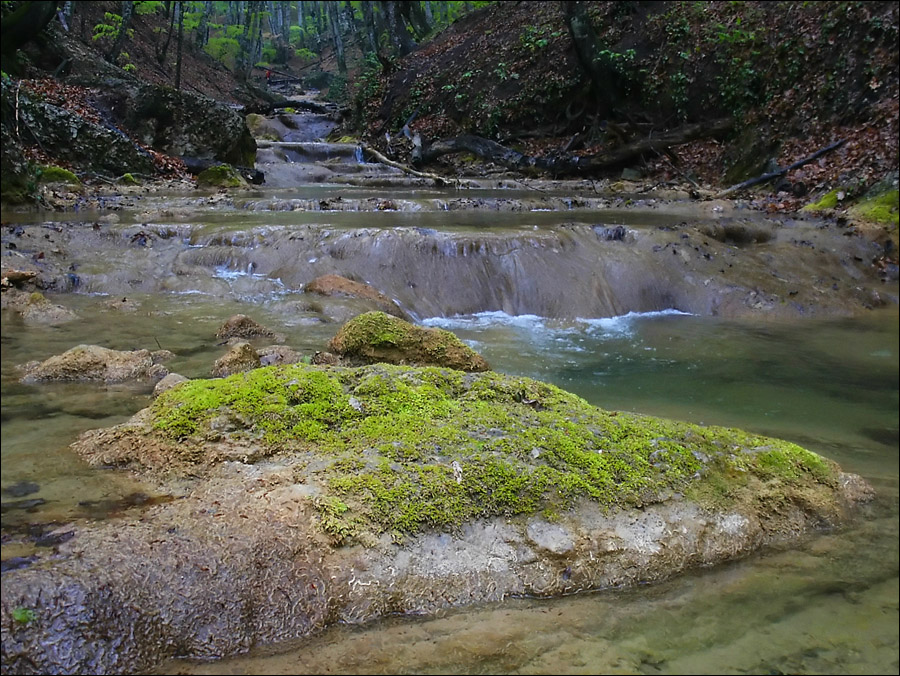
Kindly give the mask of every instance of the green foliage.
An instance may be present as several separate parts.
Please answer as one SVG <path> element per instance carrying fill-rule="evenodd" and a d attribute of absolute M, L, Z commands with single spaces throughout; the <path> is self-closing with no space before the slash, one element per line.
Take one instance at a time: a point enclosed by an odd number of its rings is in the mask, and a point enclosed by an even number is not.
<path fill-rule="evenodd" d="M 220 61 L 230 68 L 234 67 L 237 56 L 240 51 L 240 45 L 237 39 L 230 37 L 211 37 L 203 49 L 207 53 L 214 58 Z"/>
<path fill-rule="evenodd" d="M 318 54 L 306 48 L 300 48 L 295 50 L 294 55 L 302 61 L 304 65 L 315 62 L 319 58 Z"/>
<path fill-rule="evenodd" d="M 28 624 L 36 620 L 37 616 L 34 610 L 20 606 L 12 610 L 12 617 L 15 622 L 21 624 Z"/>
<path fill-rule="evenodd" d="M 160 11 L 164 8 L 165 4 L 164 2 L 156 0 L 136 0 L 134 3 L 134 10 L 136 15 L 145 15 L 158 13 Z"/>
<path fill-rule="evenodd" d="M 121 15 L 105 11 L 104 16 L 106 22 L 95 25 L 93 30 L 92 37 L 93 40 L 104 40 L 113 41 L 118 35 L 122 25 L 123 18 Z M 132 38 L 134 34 L 134 30 L 129 28 L 126 32 L 127 37 Z"/>

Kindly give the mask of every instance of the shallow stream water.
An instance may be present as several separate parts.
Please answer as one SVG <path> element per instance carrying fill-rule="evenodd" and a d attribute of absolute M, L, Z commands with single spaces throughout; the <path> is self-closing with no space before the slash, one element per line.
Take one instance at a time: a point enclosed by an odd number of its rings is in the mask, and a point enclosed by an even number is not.
<path fill-rule="evenodd" d="M 633 411 L 708 424 L 733 426 L 792 440 L 867 478 L 878 494 L 859 522 L 842 531 L 817 534 L 787 550 L 770 550 L 740 561 L 637 589 L 605 590 L 553 600 L 511 599 L 503 604 L 454 610 L 432 618 L 395 617 L 364 626 L 338 626 L 289 646 L 261 648 L 247 656 L 208 664 L 173 661 L 158 673 L 294 674 L 307 673 L 815 673 L 888 674 L 900 671 L 898 656 L 898 475 L 898 313 L 895 307 L 855 319 L 784 321 L 734 321 L 669 311 L 600 318 L 556 319 L 491 311 L 467 316 L 419 318 L 424 324 L 451 329 L 483 354 L 495 370 L 550 381 L 604 408 Z M 136 311 L 110 310 L 105 296 L 77 293 L 51 298 L 78 312 L 78 320 L 56 326 L 34 326 L 5 311 L 2 317 L 2 415 L 3 559 L 33 554 L 35 543 L 5 536 L 76 520 L 112 518 L 153 499 L 152 491 L 124 475 L 88 467 L 67 448 L 80 431 L 120 423 L 149 402 L 149 385 L 20 385 L 16 365 L 56 354 L 83 342 L 120 349 L 164 347 L 177 355 L 166 367 L 189 377 L 203 377 L 226 348 L 216 343 L 215 332 L 230 315 L 242 313 L 286 336 L 288 345 L 306 354 L 322 349 L 338 326 L 297 314 L 293 299 L 303 295 L 237 269 L 209 268 L 215 280 L 192 293 L 181 284 L 178 293 L 128 294 Z M 204 227 L 232 232 L 265 222 L 265 214 L 237 215 L 211 214 Z M 465 227 L 510 227 L 516 215 L 472 214 Z M 451 221 L 432 212 L 427 227 L 450 227 Z M 7 506 L 19 500 L 41 501 L 26 509 Z M 553 227 L 559 217 L 546 217 L 541 227 Z M 341 221 L 349 229 L 367 217 Z M 123 212 L 122 223 L 141 221 Z"/>

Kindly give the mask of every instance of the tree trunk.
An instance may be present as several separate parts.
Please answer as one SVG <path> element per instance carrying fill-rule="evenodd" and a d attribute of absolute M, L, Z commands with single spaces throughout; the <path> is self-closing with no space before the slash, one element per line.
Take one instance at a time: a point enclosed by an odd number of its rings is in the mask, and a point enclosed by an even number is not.
<path fill-rule="evenodd" d="M 399 3 L 399 7 L 404 18 L 413 29 L 417 40 L 421 40 L 430 32 L 431 28 L 425 16 L 420 2 L 415 1 L 411 2 L 403 2 Z"/>
<path fill-rule="evenodd" d="M 212 8 L 212 0 L 204 0 L 202 9 L 195 35 L 195 45 L 197 49 L 201 49 L 207 44 L 209 37 L 209 18 Z"/>
<path fill-rule="evenodd" d="M 111 49 L 106 56 L 107 61 L 111 63 L 115 63 L 121 51 L 129 29 L 134 9 L 134 5 L 133 0 L 122 0 L 121 5 L 121 21 L 118 33 Z"/>
<path fill-rule="evenodd" d="M 379 54 L 379 48 L 377 34 L 378 32 L 376 26 L 373 7 L 373 3 L 369 0 L 364 0 L 361 4 L 363 18 L 364 30 L 372 53 Z"/>
<path fill-rule="evenodd" d="M 332 36 L 339 73 L 343 75 L 347 74 L 347 67 L 345 59 L 343 39 L 341 33 L 339 18 L 339 14 L 340 10 L 339 3 L 329 3 L 327 6 Z"/>
<path fill-rule="evenodd" d="M 172 33 L 173 33 L 175 17 L 175 12 L 171 10 L 171 2 L 166 2 L 165 4 L 166 12 L 165 16 L 169 18 L 169 27 L 166 33 L 165 42 L 160 46 L 159 44 L 155 45 L 156 58 L 160 66 L 164 65 Z"/>
<path fill-rule="evenodd" d="M 3 70 L 13 70 L 15 66 L 13 61 L 16 51 L 40 33 L 49 23 L 55 15 L 58 3 L 50 1 L 35 1 L 22 4 L 9 14 L 5 16 L 0 24 L 0 35 L 2 39 L 0 43 L 3 59 Z"/>
<path fill-rule="evenodd" d="M 400 6 L 402 3 L 395 0 L 379 0 L 380 4 L 384 11 L 386 17 L 387 31 L 396 56 L 404 56 L 412 51 L 417 46 L 409 33 L 403 20 L 402 12 Z"/>
<path fill-rule="evenodd" d="M 605 118 L 624 99 L 625 91 L 621 75 L 612 61 L 601 48 L 588 16 L 583 2 L 570 0 L 562 2 L 567 24 L 576 50 L 580 65 L 590 78 L 598 101 L 597 115 Z"/>
<path fill-rule="evenodd" d="M 175 87 L 176 90 L 180 90 L 181 82 L 182 53 L 183 43 L 183 30 L 184 8 L 184 2 L 182 1 L 177 2 L 176 10 L 178 14 L 178 27 L 177 50 L 176 64 Z"/>

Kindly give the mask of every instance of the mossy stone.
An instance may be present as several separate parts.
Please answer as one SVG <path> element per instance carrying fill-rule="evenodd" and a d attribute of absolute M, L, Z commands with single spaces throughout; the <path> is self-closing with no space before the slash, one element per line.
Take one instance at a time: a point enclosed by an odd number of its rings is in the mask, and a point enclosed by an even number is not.
<path fill-rule="evenodd" d="M 197 185 L 200 187 L 241 187 L 246 185 L 246 181 L 241 176 L 231 165 L 226 164 L 222 164 L 211 167 L 200 173 L 197 177 Z"/>
<path fill-rule="evenodd" d="M 874 196 L 864 198 L 852 206 L 849 210 L 850 215 L 858 219 L 877 224 L 897 227 L 900 223 L 900 211 L 898 211 L 898 189 L 895 188 Z"/>
<path fill-rule="evenodd" d="M 280 458 L 296 468 L 297 480 L 311 487 L 324 531 L 340 542 L 386 533 L 398 538 L 430 528 L 453 529 L 470 520 L 505 515 L 557 514 L 586 499 L 602 508 L 651 504 L 680 493 L 710 507 L 734 504 L 764 485 L 767 491 L 802 491 L 838 485 L 840 469 L 833 463 L 794 444 L 733 429 L 696 425 L 629 413 L 603 410 L 555 386 L 523 377 L 380 364 L 354 368 L 292 364 L 266 367 L 216 380 L 192 380 L 162 394 L 140 417 L 141 422 L 81 445 L 78 450 L 92 462 L 195 475 L 227 459 L 255 462 Z"/>

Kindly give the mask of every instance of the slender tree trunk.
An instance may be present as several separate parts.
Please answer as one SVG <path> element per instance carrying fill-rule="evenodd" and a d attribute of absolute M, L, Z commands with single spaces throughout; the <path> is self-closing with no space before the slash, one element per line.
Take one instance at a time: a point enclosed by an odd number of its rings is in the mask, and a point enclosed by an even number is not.
<path fill-rule="evenodd" d="M 195 36 L 195 44 L 197 49 L 201 49 L 207 44 L 209 37 L 209 18 L 212 8 L 212 0 L 207 0 L 203 2 L 203 6 L 196 31 Z"/>
<path fill-rule="evenodd" d="M 121 51 L 129 29 L 134 9 L 134 5 L 133 0 L 123 0 L 121 3 L 121 23 L 115 40 L 112 47 L 105 57 L 111 63 L 115 63 Z"/>
<path fill-rule="evenodd" d="M 171 36 L 174 30 L 175 12 L 171 9 L 172 2 L 165 2 L 165 16 L 169 18 L 169 26 L 166 35 L 165 42 L 161 45 L 157 44 L 155 47 L 157 62 L 162 66 L 164 65 L 166 58 Z"/>
<path fill-rule="evenodd" d="M 338 3 L 329 3 L 327 7 L 330 21 L 332 36 L 339 73 L 342 74 L 347 74 L 347 67 L 344 52 L 344 47 L 338 14 L 340 10 Z"/>
<path fill-rule="evenodd" d="M 377 31 L 373 8 L 373 2 L 366 0 L 361 3 L 363 18 L 363 28 L 369 44 L 370 49 L 373 53 L 378 54 L 379 50 L 377 35 Z"/>
<path fill-rule="evenodd" d="M 180 0 L 177 4 L 176 10 L 178 13 L 178 27 L 177 50 L 176 64 L 175 89 L 180 91 L 181 85 L 182 50 L 183 44 L 183 30 L 184 8 L 184 2 Z"/>

